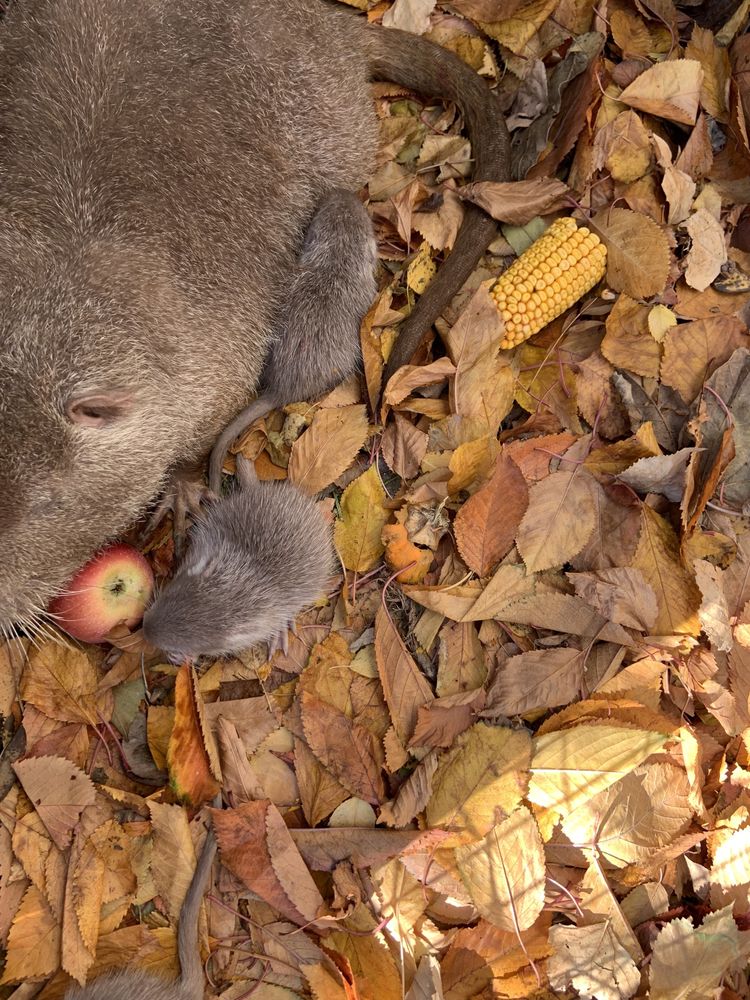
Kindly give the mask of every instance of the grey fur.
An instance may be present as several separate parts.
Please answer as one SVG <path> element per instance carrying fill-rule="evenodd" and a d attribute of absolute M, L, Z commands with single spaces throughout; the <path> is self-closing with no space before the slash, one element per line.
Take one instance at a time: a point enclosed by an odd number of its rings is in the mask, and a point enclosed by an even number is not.
<path fill-rule="evenodd" d="M 235 418 L 222 433 L 212 451 L 209 470 L 209 486 L 215 493 L 219 494 L 223 463 L 229 444 L 255 420 L 279 406 L 320 396 L 357 370 L 361 362 L 359 326 L 376 293 L 375 274 L 377 249 L 369 216 L 356 196 L 337 189 L 323 198 L 309 227 L 293 275 L 288 297 L 281 309 L 277 335 L 269 350 L 261 380 L 262 394 Z"/>
<path fill-rule="evenodd" d="M 260 483 L 245 470 L 240 489 L 211 506 L 192 529 L 189 552 L 172 578 L 147 610 L 143 622 L 144 639 L 165 652 L 174 663 L 208 654 L 216 656 L 237 653 L 284 633 L 300 611 L 320 597 L 335 567 L 331 531 L 314 501 L 286 481 Z M 240 468 L 246 462 L 238 455 Z"/>
<path fill-rule="evenodd" d="M 203 969 L 198 948 L 198 925 L 201 903 L 206 890 L 212 864 L 216 855 L 217 846 L 213 830 L 209 829 L 192 879 L 181 909 L 178 928 L 178 955 L 181 972 L 178 982 L 171 982 L 139 970 L 123 969 L 101 975 L 92 983 L 83 987 L 73 986 L 65 993 L 65 1000 L 202 1000 L 204 993 Z"/>
<path fill-rule="evenodd" d="M 331 188 L 358 189 L 373 165 L 377 134 L 367 77 L 389 78 L 465 102 L 480 179 L 503 179 L 507 173 L 507 138 L 500 113 L 485 85 L 460 60 L 416 37 L 368 27 L 356 14 L 318 0 L 126 0 L 15 0 L 0 27 L 0 474 L 0 628 L 40 610 L 97 548 L 131 524 L 164 487 L 171 467 L 204 458 L 222 428 L 254 395 L 292 266 L 317 204 Z M 448 298 L 480 256 L 495 226 L 472 213 L 448 262 Z M 439 301 L 435 281 L 405 324 L 403 350 L 415 347 Z"/>

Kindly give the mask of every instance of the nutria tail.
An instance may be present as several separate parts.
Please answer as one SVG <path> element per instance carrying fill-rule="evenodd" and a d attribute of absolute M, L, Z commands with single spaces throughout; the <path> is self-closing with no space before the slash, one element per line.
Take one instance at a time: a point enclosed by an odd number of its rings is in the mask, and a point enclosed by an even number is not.
<path fill-rule="evenodd" d="M 367 29 L 366 41 L 370 57 L 370 71 L 373 79 L 391 81 L 426 95 L 447 99 L 457 103 L 465 118 L 474 161 L 473 181 L 508 181 L 510 177 L 510 140 L 504 117 L 496 99 L 480 76 L 455 55 L 439 46 L 409 32 L 372 26 Z M 439 273 L 418 300 L 410 315 L 402 324 L 385 371 L 385 381 L 402 365 L 409 361 L 426 333 L 469 276 L 498 230 L 496 222 L 475 206 L 467 205 L 465 217 L 452 250 L 440 269 Z"/>
<path fill-rule="evenodd" d="M 180 988 L 180 1000 L 202 1000 L 204 989 L 203 965 L 200 958 L 198 938 L 198 926 L 201 903 L 206 890 L 212 864 L 217 852 L 215 833 L 212 827 L 207 832 L 203 848 L 181 909 L 178 928 L 178 955 L 181 969 Z M 220 797 L 213 802 L 215 806 L 220 807 Z"/>

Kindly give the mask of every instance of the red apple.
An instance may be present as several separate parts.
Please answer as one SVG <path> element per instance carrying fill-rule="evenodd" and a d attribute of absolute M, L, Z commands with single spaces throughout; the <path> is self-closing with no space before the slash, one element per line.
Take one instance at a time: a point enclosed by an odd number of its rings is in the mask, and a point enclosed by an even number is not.
<path fill-rule="evenodd" d="M 144 610 L 152 594 L 154 581 L 151 567 L 140 552 L 126 544 L 118 543 L 103 549 L 70 580 L 65 590 L 50 603 L 49 612 L 56 623 L 73 637 L 85 642 L 100 642 L 116 625 L 124 624 L 131 628 L 142 619 Z"/>

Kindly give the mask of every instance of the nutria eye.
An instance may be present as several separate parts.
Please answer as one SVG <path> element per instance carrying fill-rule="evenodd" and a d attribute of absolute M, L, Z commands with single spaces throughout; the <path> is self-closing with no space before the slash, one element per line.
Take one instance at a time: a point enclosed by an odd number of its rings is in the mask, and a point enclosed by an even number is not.
<path fill-rule="evenodd" d="M 65 406 L 66 417 L 73 423 L 82 426 L 97 428 L 103 428 L 110 425 L 127 414 L 130 410 L 132 405 L 132 397 L 129 392 L 116 390 L 111 392 L 86 395 L 72 398 L 68 400 Z"/>

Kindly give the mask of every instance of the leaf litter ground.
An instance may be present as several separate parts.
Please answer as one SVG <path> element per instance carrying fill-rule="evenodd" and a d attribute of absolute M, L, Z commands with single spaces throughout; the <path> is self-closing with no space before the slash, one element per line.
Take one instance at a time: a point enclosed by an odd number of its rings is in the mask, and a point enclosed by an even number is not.
<path fill-rule="evenodd" d="M 455 110 L 381 83 L 373 89 L 382 132 L 380 163 L 366 193 L 381 245 L 380 292 L 362 327 L 364 373 L 316 404 L 296 403 L 253 427 L 238 445 L 264 478 L 288 478 L 320 501 L 332 522 L 342 570 L 319 605 L 302 615 L 287 653 L 208 663 L 199 677 L 134 652 L 124 637 L 122 655 L 21 641 L 0 650 L 0 700 L 6 743 L 0 774 L 0 939 L 5 950 L 2 996 L 36 979 L 46 1000 L 114 965 L 175 975 L 175 926 L 214 794 L 221 786 L 230 808 L 213 815 L 221 851 L 200 934 L 211 996 L 264 1000 L 464 1000 L 496 997 L 747 998 L 750 913 L 750 342 L 750 191 L 748 2 L 726 5 L 535 0 L 348 0 L 374 20 L 428 34 L 493 81 L 512 130 L 515 178 L 511 184 L 468 183 L 472 157 Z M 514 351 L 499 351 L 503 332 L 487 284 L 560 213 L 573 213 L 607 244 L 607 279 L 578 305 Z M 381 372 L 397 328 L 453 243 L 468 199 L 497 217 L 502 229 L 470 281 L 438 323 L 434 341 L 392 379 L 378 405 Z M 171 543 L 161 532 L 148 551 L 158 575 L 170 570 Z"/>

